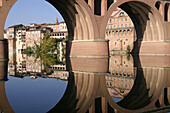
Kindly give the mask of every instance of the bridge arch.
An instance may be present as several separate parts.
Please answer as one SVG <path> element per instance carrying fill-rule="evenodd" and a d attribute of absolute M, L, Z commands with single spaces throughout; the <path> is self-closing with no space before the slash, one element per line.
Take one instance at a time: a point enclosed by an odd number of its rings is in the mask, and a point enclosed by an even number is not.
<path fill-rule="evenodd" d="M 134 48 L 139 48 L 132 51 L 137 54 L 139 53 L 141 44 L 140 42 L 145 41 L 161 41 L 165 40 L 167 36 L 166 27 L 164 24 L 164 21 L 159 11 L 156 9 L 157 6 L 159 8 L 159 7 L 159 3 L 152 4 L 148 2 L 142 1 L 144 2 L 139 1 L 135 1 L 128 0 L 124 1 L 118 1 L 112 4 L 108 10 L 108 11 L 104 17 L 102 22 L 102 26 L 106 26 L 100 29 L 100 35 L 104 36 L 104 29 L 106 29 L 106 27 L 108 20 L 109 15 L 111 15 L 114 10 L 118 7 L 122 9 L 129 15 L 133 22 L 136 30 L 136 34 L 137 36 L 134 44 Z M 158 4 L 158 6 L 156 5 L 156 7 L 155 6 L 155 4 L 157 4 Z"/>
<path fill-rule="evenodd" d="M 88 7 L 88 6 L 85 1 L 73 0 L 61 0 L 56 2 L 55 0 L 45 0 L 48 2 L 58 10 L 63 17 L 65 21 L 68 28 L 68 29 L 70 40 L 83 40 L 94 39 L 94 37 L 98 37 L 98 32 L 93 33 L 95 32 L 93 31 L 98 31 L 92 26 L 96 26 L 94 25 L 97 24 L 94 20 L 94 18 L 90 12 L 90 10 Z M 2 0 L 1 13 L 0 11 L 1 15 L 3 10 L 3 16 L 5 16 L 1 19 L 0 26 L 3 30 L 4 28 L 4 26 L 8 13 L 11 9 L 13 5 L 18 1 L 16 0 L 12 0 L 8 1 Z M 1 30 L 0 35 L 1 39 L 3 37 L 3 33 Z"/>

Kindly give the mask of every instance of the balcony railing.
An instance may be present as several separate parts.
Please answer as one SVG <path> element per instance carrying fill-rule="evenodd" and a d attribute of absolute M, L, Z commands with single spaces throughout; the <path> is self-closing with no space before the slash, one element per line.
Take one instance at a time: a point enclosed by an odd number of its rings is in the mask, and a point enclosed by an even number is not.
<path fill-rule="evenodd" d="M 127 29 L 131 30 L 129 29 L 134 29 L 134 27 L 123 27 L 119 28 L 110 28 L 105 30 L 107 31 L 111 31 L 124 30 L 129 30 Z"/>

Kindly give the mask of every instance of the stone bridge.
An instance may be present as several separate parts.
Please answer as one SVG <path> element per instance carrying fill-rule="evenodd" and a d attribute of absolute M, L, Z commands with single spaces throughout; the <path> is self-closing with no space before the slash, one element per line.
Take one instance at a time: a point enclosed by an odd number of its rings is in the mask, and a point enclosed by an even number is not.
<path fill-rule="evenodd" d="M 67 25 L 69 34 L 69 40 L 67 46 L 67 55 L 71 57 L 108 57 L 108 40 L 105 40 L 105 31 L 108 20 L 109 17 L 116 8 L 119 7 L 128 13 L 134 24 L 136 30 L 136 34 L 137 39 L 134 43 L 133 53 L 136 54 L 154 55 L 157 54 L 161 55 L 170 54 L 170 12 L 170 1 L 168 0 L 109 0 L 45 0 L 50 3 L 60 12 L 64 19 Z M 3 38 L 4 25 L 7 17 L 8 13 L 17 0 L 0 0 L 0 49 L 1 47 L 0 54 L 0 58 L 3 59 L 7 57 L 5 49 L 6 42 Z"/>

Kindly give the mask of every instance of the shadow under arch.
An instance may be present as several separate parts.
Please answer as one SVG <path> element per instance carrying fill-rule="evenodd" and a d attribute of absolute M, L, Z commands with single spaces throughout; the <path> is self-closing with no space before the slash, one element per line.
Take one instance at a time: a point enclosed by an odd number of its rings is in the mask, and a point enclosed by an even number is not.
<path fill-rule="evenodd" d="M 109 16 L 111 15 L 114 10 L 118 7 L 125 11 L 130 17 L 135 27 L 137 37 L 133 37 L 135 38 L 134 45 L 134 47 L 132 51 L 133 54 L 140 54 L 141 50 L 142 52 L 141 46 L 143 41 L 158 41 L 165 40 L 166 35 L 167 33 L 165 27 L 163 18 L 158 10 L 156 9 L 154 1 L 153 3 L 148 3 L 151 1 L 145 2 L 147 1 L 135 1 L 127 0 L 125 1 L 117 1 L 110 6 L 108 10 L 108 11 L 104 17 L 102 22 L 102 26 L 106 26 L 108 21 Z M 100 29 L 101 35 L 103 36 L 105 35 L 105 31 L 104 33 L 106 27 L 104 27 Z"/>

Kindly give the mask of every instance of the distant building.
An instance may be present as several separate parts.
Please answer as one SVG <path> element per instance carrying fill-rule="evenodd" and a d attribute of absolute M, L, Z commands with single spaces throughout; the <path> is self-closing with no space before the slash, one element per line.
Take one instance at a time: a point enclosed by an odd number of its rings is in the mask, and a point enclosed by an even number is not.
<path fill-rule="evenodd" d="M 40 59 L 41 58 L 37 58 L 35 63 L 35 58 L 34 58 L 31 56 L 27 56 L 24 54 L 22 54 L 23 50 L 27 48 L 28 47 L 32 47 L 35 45 L 34 42 L 38 45 L 40 46 L 40 42 L 41 44 L 43 39 L 46 33 L 49 33 L 51 38 L 55 38 L 60 40 L 58 50 L 59 48 L 59 53 L 55 53 L 55 54 L 59 54 L 59 58 L 60 62 L 64 62 L 65 60 L 64 53 L 65 55 L 65 45 L 66 47 L 65 40 L 67 35 L 68 37 L 68 33 L 67 29 L 66 24 L 67 23 L 63 22 L 58 23 L 58 19 L 56 19 L 56 23 L 52 24 L 40 24 L 32 23 L 28 26 L 25 26 L 21 24 L 12 26 L 4 30 L 4 38 L 7 39 L 8 39 L 9 59 L 9 68 L 8 72 L 13 76 L 18 76 L 16 75 L 20 73 L 23 74 L 28 72 L 31 73 L 42 73 L 44 69 L 44 66 Z M 66 68 L 65 64 L 53 65 L 51 67 L 52 69 L 65 70 Z"/>
<path fill-rule="evenodd" d="M 126 12 L 120 9 L 117 9 L 117 10 L 113 12 L 108 21 L 108 22 L 105 33 L 105 39 L 108 39 L 109 41 L 109 50 L 111 54 L 114 51 L 125 51 L 127 48 L 127 46 L 130 46 L 131 50 L 133 47 L 133 43 L 135 39 L 135 31 L 134 26 L 132 21 Z"/>
<path fill-rule="evenodd" d="M 29 47 L 33 47 L 35 45 L 34 42 L 38 45 L 40 46 L 40 42 L 41 44 L 44 37 L 45 34 L 47 33 L 51 33 L 52 29 L 51 31 L 51 28 L 38 26 L 33 26 L 29 28 L 26 33 L 26 46 Z"/>

